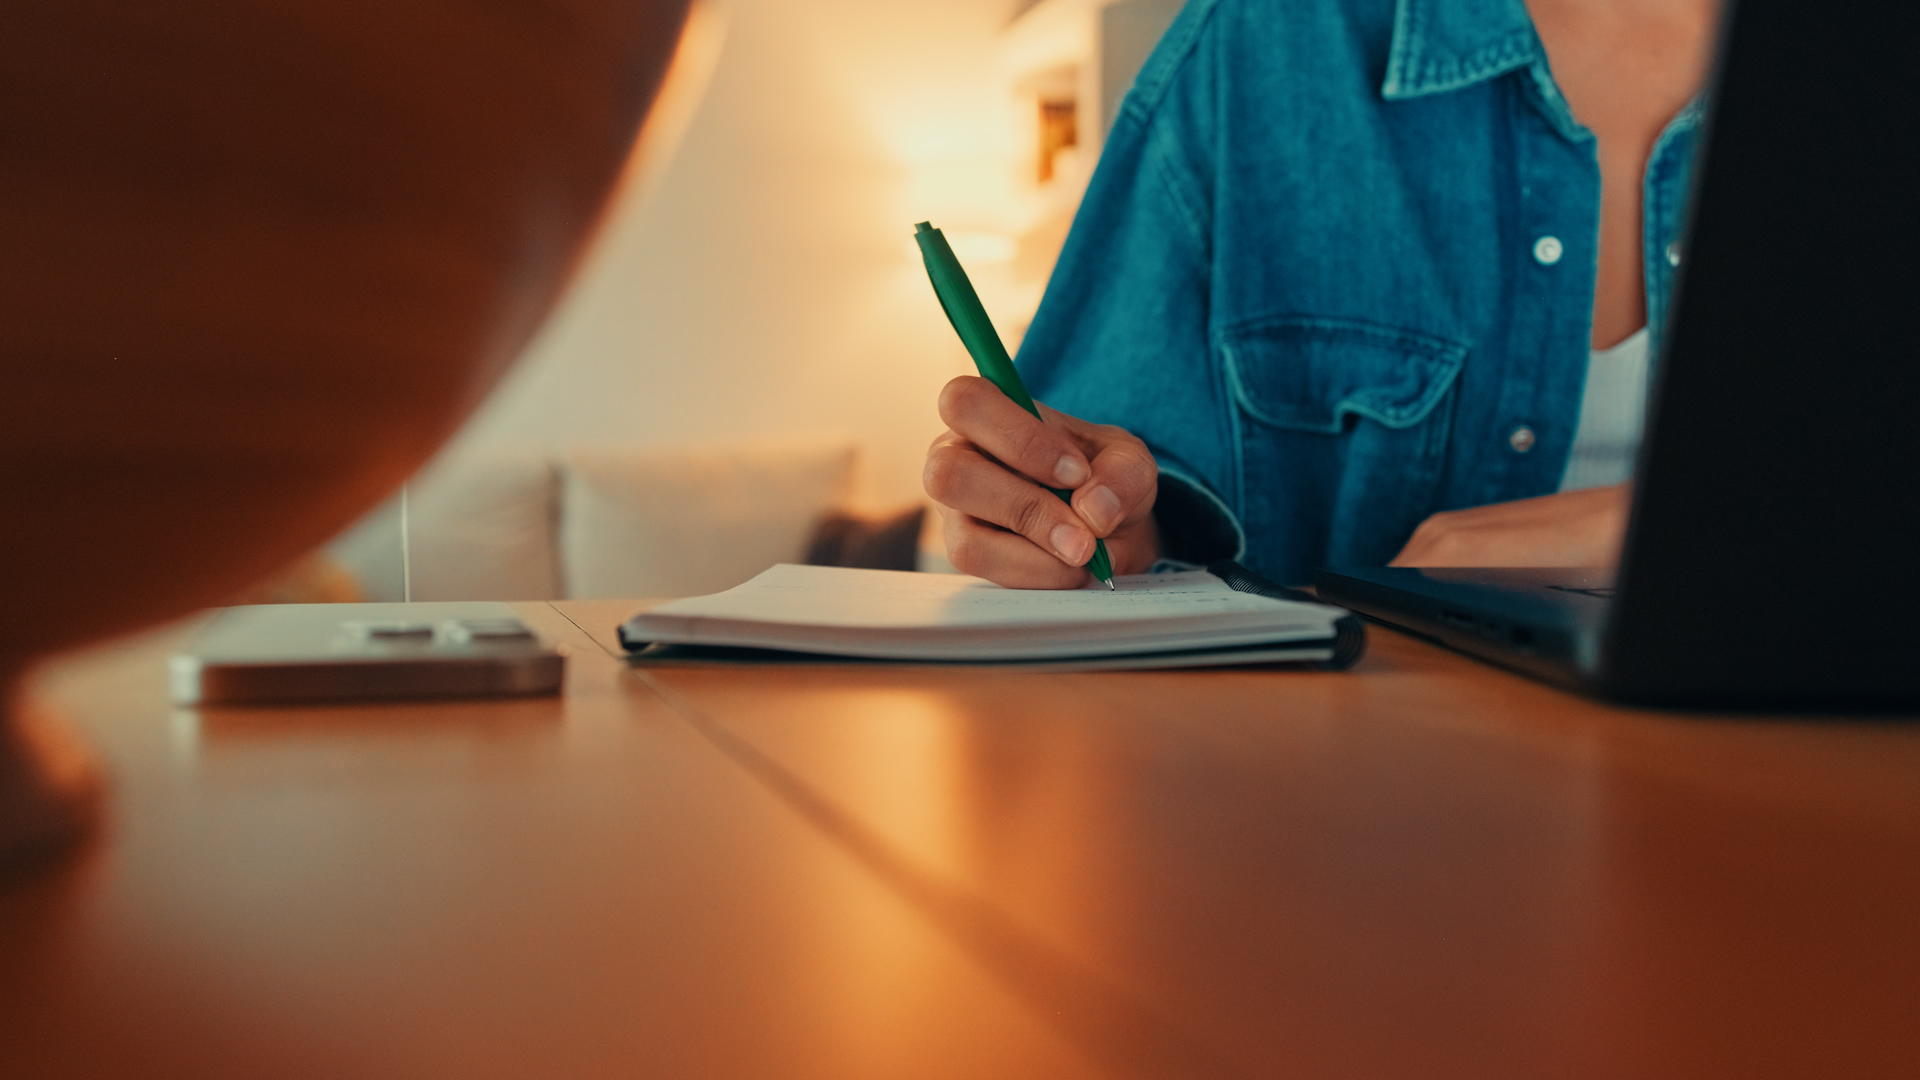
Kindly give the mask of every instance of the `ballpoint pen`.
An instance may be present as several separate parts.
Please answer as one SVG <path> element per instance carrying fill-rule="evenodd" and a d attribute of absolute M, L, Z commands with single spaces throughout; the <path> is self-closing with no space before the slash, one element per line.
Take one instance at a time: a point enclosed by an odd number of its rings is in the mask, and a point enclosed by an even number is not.
<path fill-rule="evenodd" d="M 1041 416 L 968 278 L 941 231 L 927 222 L 917 223 L 915 238 L 920 248 L 929 278 L 945 313 L 973 359 L 980 374 L 1037 419 Z M 1111 561 L 1104 541 L 1096 537 L 1096 546 L 1086 568 L 1110 589 L 1114 589 Z M 1056 496 L 1070 503 L 1072 492 L 1067 489 L 1049 488 Z"/>

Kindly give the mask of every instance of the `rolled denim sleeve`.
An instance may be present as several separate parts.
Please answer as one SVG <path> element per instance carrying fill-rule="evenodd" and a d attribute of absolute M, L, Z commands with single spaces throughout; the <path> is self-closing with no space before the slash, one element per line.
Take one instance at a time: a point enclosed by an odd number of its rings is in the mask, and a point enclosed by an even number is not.
<path fill-rule="evenodd" d="M 1214 2 L 1196 0 L 1184 9 L 1138 77 L 1116 121 L 1017 362 L 1034 395 L 1075 416 L 1126 428 L 1145 441 L 1163 467 L 1156 511 L 1167 556 L 1196 563 L 1243 554 L 1246 537 L 1234 509 L 1234 460 L 1228 390 L 1210 346 L 1209 319 L 1212 267 L 1213 176 L 1216 168 L 1210 26 Z"/>
<path fill-rule="evenodd" d="M 1247 548 L 1245 533 L 1237 517 L 1225 503 L 1206 486 L 1190 476 L 1162 465 L 1155 511 L 1163 557 L 1201 566 L 1226 558 L 1242 560 Z"/>

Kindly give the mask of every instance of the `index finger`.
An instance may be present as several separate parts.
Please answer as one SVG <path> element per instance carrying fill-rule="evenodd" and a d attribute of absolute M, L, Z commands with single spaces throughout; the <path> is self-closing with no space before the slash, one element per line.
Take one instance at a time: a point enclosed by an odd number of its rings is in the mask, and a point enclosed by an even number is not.
<path fill-rule="evenodd" d="M 1076 488 L 1092 475 L 1091 467 L 1078 445 L 1066 433 L 1052 428 L 1016 404 L 987 379 L 964 375 L 949 382 L 939 397 L 940 416 L 950 428 L 1011 469 L 1051 488 Z"/>

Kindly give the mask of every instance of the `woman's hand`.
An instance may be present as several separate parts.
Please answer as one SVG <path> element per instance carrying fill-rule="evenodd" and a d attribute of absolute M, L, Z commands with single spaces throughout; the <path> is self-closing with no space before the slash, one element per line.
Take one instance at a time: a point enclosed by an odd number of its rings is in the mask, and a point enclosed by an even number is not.
<path fill-rule="evenodd" d="M 938 410 L 950 429 L 935 440 L 928 451 L 923 480 L 927 493 L 941 506 L 948 557 L 959 570 L 1013 588 L 1073 588 L 1086 584 L 1096 537 L 1105 538 L 1115 574 L 1144 572 L 1159 556 L 1159 539 L 1152 512 L 1157 492 L 1157 463 L 1141 441 L 1119 427 L 1091 424 L 1040 405 L 1045 424 L 1034 418 L 982 377 L 960 376 L 942 390 Z M 1071 507 L 1048 489 L 1073 489 Z"/>
<path fill-rule="evenodd" d="M 1426 567 L 1612 567 L 1618 562 L 1630 500 L 1630 485 L 1620 484 L 1435 514 L 1425 520 L 1390 565 Z"/>

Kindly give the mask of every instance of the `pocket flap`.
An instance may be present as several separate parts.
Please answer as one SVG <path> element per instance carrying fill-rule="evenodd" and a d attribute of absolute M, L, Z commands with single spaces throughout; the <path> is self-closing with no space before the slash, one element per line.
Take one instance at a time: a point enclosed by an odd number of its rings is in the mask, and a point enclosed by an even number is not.
<path fill-rule="evenodd" d="M 1282 316 L 1243 324 L 1222 332 L 1222 346 L 1227 376 L 1242 407 L 1254 418 L 1280 428 L 1329 433 L 1340 433 L 1351 414 L 1400 430 L 1422 422 L 1445 395 L 1465 362 L 1468 347 L 1451 341 L 1356 321 Z"/>

